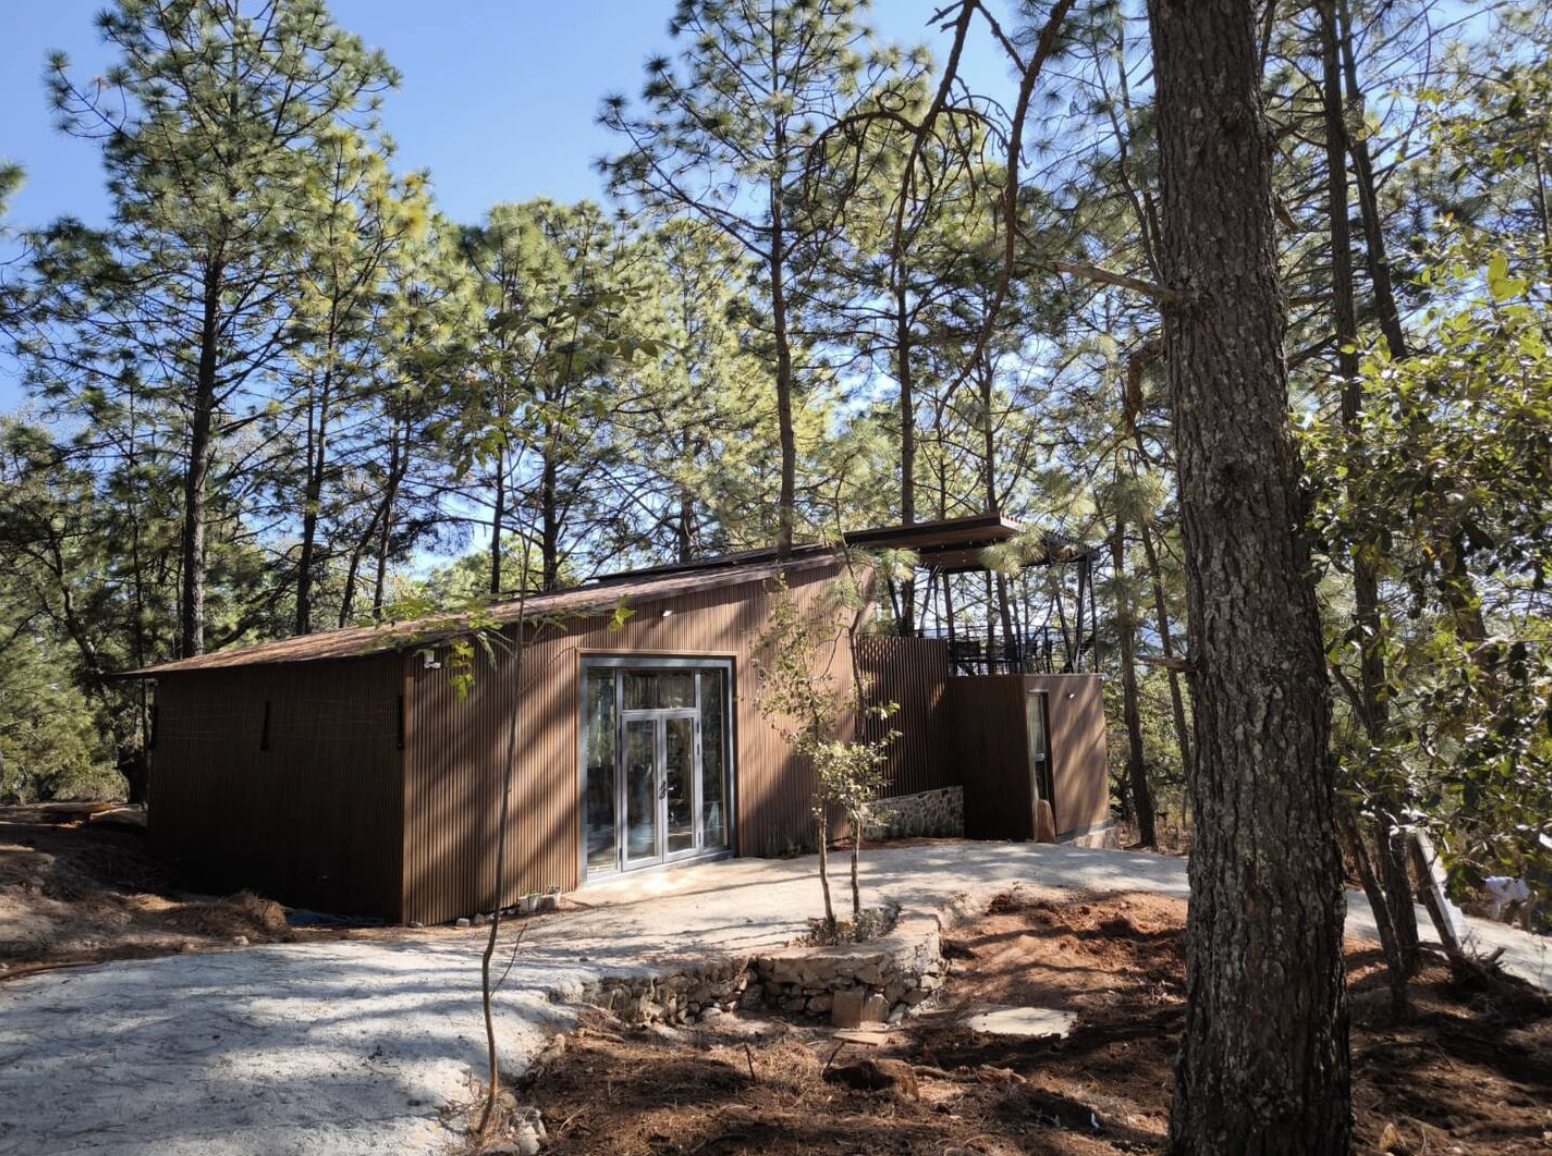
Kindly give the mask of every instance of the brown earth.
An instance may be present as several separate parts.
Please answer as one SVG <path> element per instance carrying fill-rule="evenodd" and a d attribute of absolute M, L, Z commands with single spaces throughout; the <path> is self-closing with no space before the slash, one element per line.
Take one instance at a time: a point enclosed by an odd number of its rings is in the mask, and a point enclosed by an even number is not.
<path fill-rule="evenodd" d="M 280 904 L 247 892 L 221 898 L 184 891 L 178 879 L 147 853 L 143 828 L 133 823 L 133 813 L 91 816 L 90 809 L 0 805 L 0 981 L 55 968 L 192 951 L 231 950 L 243 939 L 252 944 L 335 938 L 400 938 L 454 933 L 450 928 L 412 931 L 397 927 L 347 926 L 290 927 Z"/>
<path fill-rule="evenodd" d="M 953 966 L 941 1009 L 889 1034 L 881 1047 L 841 1043 L 832 1031 L 805 1023 L 729 1015 L 696 1029 L 631 1028 L 599 1012 L 550 1048 L 526 1078 L 517 1098 L 540 1107 L 556 1154 L 910 1153 L 1040 1153 L 1078 1156 L 1165 1151 L 1173 1060 L 1183 1016 L 1183 902 L 1139 895 L 1086 898 L 1022 891 L 1000 899 L 984 918 L 956 933 L 947 947 Z M 1454 983 L 1443 964 L 1432 959 L 1414 985 L 1415 1017 L 1392 1024 L 1378 950 L 1355 941 L 1349 947 L 1358 1152 L 1507 1154 L 1552 1152 L 1552 1005 L 1516 982 L 1473 986 Z M 979 1036 L 959 1024 L 963 1012 L 989 1004 L 1030 1005 L 1075 1010 L 1079 1020 L 1067 1040 Z"/>
<path fill-rule="evenodd" d="M 239 935 L 251 943 L 288 941 L 294 936 L 279 905 L 246 892 L 223 898 L 182 895 L 176 881 L 145 853 L 143 831 L 79 817 L 72 820 L 41 807 L 0 807 L 0 967 L 0 977 L 9 978 L 59 966 L 143 957 L 233 944 Z"/>

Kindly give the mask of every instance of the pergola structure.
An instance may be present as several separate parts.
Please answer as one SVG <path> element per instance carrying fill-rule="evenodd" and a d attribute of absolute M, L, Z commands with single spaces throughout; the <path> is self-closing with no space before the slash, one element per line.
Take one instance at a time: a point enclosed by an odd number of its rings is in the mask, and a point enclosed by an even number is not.
<path fill-rule="evenodd" d="M 926 581 L 886 583 L 889 617 L 901 635 L 940 639 L 948 644 L 954 673 L 1060 674 L 1097 671 L 1097 605 L 1094 582 L 1098 549 L 1054 532 L 1038 533 L 997 514 L 978 514 L 958 518 L 846 532 L 844 546 L 860 551 L 909 550 Z M 768 546 L 700 560 L 665 564 L 598 579 L 598 585 L 682 573 L 705 573 L 774 560 L 777 551 Z M 998 547 L 1017 559 L 1016 573 L 993 570 L 985 555 Z M 802 560 L 834 551 L 834 544 L 813 543 L 794 546 L 788 557 Z M 1060 576 L 1043 590 L 1032 589 L 1030 575 L 1038 570 Z M 982 590 L 972 595 L 965 575 L 982 575 Z M 906 597 L 912 600 L 912 613 L 906 614 Z"/>
<path fill-rule="evenodd" d="M 908 617 L 904 612 L 905 591 L 898 582 L 890 586 L 891 609 L 896 624 L 910 624 L 909 634 L 946 641 L 955 674 L 1025 673 L 1034 674 L 1073 673 L 1098 670 L 1098 608 L 1095 587 L 1098 549 L 1054 532 L 1034 533 L 1011 520 L 990 514 L 955 520 L 953 533 L 946 540 L 915 548 L 919 571 L 925 572 L 925 584 L 912 583 L 912 599 L 926 596 Z M 1018 569 L 1011 573 L 990 566 L 986 554 L 998 547 L 1015 557 Z M 1043 569 L 1055 576 L 1040 589 L 1031 587 L 1030 574 Z M 963 581 L 965 575 L 981 575 L 981 591 L 971 592 L 975 583 Z"/>

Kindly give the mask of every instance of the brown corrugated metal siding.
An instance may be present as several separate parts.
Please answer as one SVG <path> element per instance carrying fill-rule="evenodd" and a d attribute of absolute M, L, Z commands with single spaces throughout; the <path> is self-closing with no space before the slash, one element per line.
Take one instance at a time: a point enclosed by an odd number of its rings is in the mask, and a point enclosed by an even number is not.
<path fill-rule="evenodd" d="M 733 659 L 737 805 L 736 852 L 742 855 L 773 854 L 806 837 L 813 772 L 798 763 L 779 732 L 760 715 L 750 652 L 766 624 L 770 595 L 763 580 L 697 590 L 635 607 L 634 616 L 614 630 L 607 612 L 542 628 L 525 649 L 520 685 L 518 748 L 504 902 L 553 884 L 570 891 L 580 883 L 580 836 L 578 700 L 581 658 L 591 654 L 692 655 Z M 494 882 L 489 849 L 494 846 L 514 668 L 509 657 L 500 671 L 480 670 L 468 699 L 458 702 L 448 664 L 434 670 L 412 661 L 407 671 L 409 720 L 404 839 L 404 918 L 434 923 L 492 907 Z M 827 563 L 793 570 L 788 582 L 800 605 L 812 606 L 837 568 Z M 851 677 L 846 649 L 838 646 L 829 675 L 844 687 Z"/>
<path fill-rule="evenodd" d="M 954 677 L 948 682 L 948 703 L 953 737 L 946 761 L 951 773 L 964 788 L 966 834 L 973 838 L 1027 840 L 1035 836 L 1030 786 L 1026 699 L 1030 689 L 1047 693 L 1054 814 L 1058 838 L 1100 827 L 1110 820 L 1108 768 L 1101 677 L 1095 674 L 1011 675 Z"/>
<path fill-rule="evenodd" d="M 615 629 L 610 606 L 595 596 L 550 596 L 546 622 L 532 625 L 519 674 L 509 654 L 494 669 L 478 655 L 472 690 L 459 701 L 445 641 L 438 644 L 436 668 L 419 651 L 391 650 L 368 657 L 164 668 L 156 672 L 157 734 L 152 756 L 150 833 L 158 849 L 180 860 L 200 887 L 249 887 L 296 906 L 430 923 L 490 910 L 495 901 L 493 866 L 509 721 L 516 693 L 518 728 L 503 906 L 527 891 L 580 884 L 579 696 L 582 660 L 587 655 L 698 656 L 732 660 L 737 854 L 766 856 L 812 840 L 812 770 L 793 756 L 786 740 L 760 713 L 753 653 L 770 611 L 769 571 L 749 569 L 625 598 L 633 615 Z M 866 639 L 857 652 L 876 700 L 897 702 L 887 795 L 964 783 L 968 834 L 990 837 L 1028 838 L 1006 820 L 1028 810 L 1022 695 L 1031 684 L 1050 690 L 1058 829 L 1067 832 L 1108 817 L 1103 720 L 1097 676 L 949 678 L 946 646 L 932 639 Z M 831 559 L 808 559 L 789 567 L 788 583 L 801 605 L 816 610 L 838 566 Z M 827 672 L 840 689 L 851 685 L 850 656 L 838 638 Z"/>
<path fill-rule="evenodd" d="M 403 813 L 402 755 L 397 737 L 403 658 L 393 653 L 363 659 L 286 667 L 261 666 L 163 676 L 157 684 L 148 834 L 157 852 L 174 860 L 196 886 L 209 889 L 251 888 L 283 902 L 339 913 L 399 918 Z"/>
<path fill-rule="evenodd" d="M 895 712 L 888 720 L 864 719 L 860 729 L 863 737 L 875 739 L 892 730 L 898 735 L 888 749 L 886 796 L 904 795 L 953 785 L 956 781 L 946 755 L 951 741 L 945 703 L 945 686 L 949 677 L 949 656 L 947 644 L 941 640 L 891 637 L 867 637 L 857 640 L 857 660 L 865 679 L 864 688 L 872 704 L 895 704 Z"/>
<path fill-rule="evenodd" d="M 1023 675 L 1027 688 L 1047 693 L 1057 834 L 1059 839 L 1106 825 L 1111 820 L 1109 775 L 1102 678 L 1097 674 Z"/>

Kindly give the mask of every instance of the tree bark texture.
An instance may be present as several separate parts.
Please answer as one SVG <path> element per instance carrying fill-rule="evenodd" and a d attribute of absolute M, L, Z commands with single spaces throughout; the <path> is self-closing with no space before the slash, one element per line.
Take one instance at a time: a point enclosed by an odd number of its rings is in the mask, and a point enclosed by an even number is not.
<path fill-rule="evenodd" d="M 897 273 L 894 295 L 897 365 L 899 391 L 901 496 L 901 524 L 912 525 L 916 522 L 915 481 L 916 437 L 914 411 L 914 398 L 910 348 L 911 315 L 909 311 L 903 271 Z M 903 582 L 903 598 L 904 617 L 901 621 L 901 634 L 913 636 L 916 629 L 914 602 L 915 594 L 914 575 L 908 575 Z"/>
<path fill-rule="evenodd" d="M 552 431 L 546 450 L 541 473 L 541 591 L 551 592 L 559 588 L 560 542 L 562 526 L 560 510 L 558 448 Z"/>
<path fill-rule="evenodd" d="M 189 453 L 184 482 L 184 518 L 181 541 L 180 657 L 191 657 L 203 653 L 204 643 L 207 554 L 207 485 L 213 454 L 213 427 L 217 397 L 218 355 L 221 292 L 224 272 L 220 261 L 214 261 L 205 274 L 199 358 L 191 408 Z"/>
<path fill-rule="evenodd" d="M 1140 527 L 1140 535 L 1149 569 L 1150 583 L 1154 603 L 1161 650 L 1166 659 L 1173 661 L 1176 656 L 1160 561 L 1149 526 L 1144 522 Z M 1172 665 L 1167 669 L 1173 720 L 1184 773 L 1189 777 L 1194 760 L 1193 750 L 1179 671 Z"/>
<path fill-rule="evenodd" d="M 792 549 L 796 526 L 796 446 L 794 424 L 793 373 L 786 293 L 785 239 L 782 191 L 779 178 L 772 181 L 771 198 L 771 235 L 768 268 L 776 365 L 775 381 L 781 458 L 777 550 L 784 559 Z M 784 148 L 784 135 L 778 130 L 778 151 Z"/>
<path fill-rule="evenodd" d="M 493 507 L 491 522 L 491 541 L 489 547 L 489 593 L 493 596 L 500 595 L 502 588 L 502 531 L 506 511 L 505 504 L 506 456 L 503 449 L 498 448 L 495 463 Z"/>
<path fill-rule="evenodd" d="M 303 635 L 311 633 L 314 570 L 317 564 L 317 541 L 327 461 L 330 411 L 331 375 L 326 375 L 308 454 L 307 477 L 304 490 L 303 522 L 296 587 L 296 634 Z"/>
<path fill-rule="evenodd" d="M 1185 549 L 1196 760 L 1189 786 L 1196 825 L 1187 938 L 1187 1015 L 1174 1093 L 1170 1146 L 1176 1154 L 1340 1154 L 1351 1147 L 1351 1108 L 1342 935 L 1344 908 L 1329 741 L 1330 711 L 1322 636 L 1302 531 L 1305 513 L 1290 427 L 1283 342 L 1287 311 L 1278 279 L 1271 182 L 1272 142 L 1263 114 L 1252 0 L 1148 0 L 1158 101 L 1166 279 L 1177 303 L 1166 312 L 1165 329 Z"/>

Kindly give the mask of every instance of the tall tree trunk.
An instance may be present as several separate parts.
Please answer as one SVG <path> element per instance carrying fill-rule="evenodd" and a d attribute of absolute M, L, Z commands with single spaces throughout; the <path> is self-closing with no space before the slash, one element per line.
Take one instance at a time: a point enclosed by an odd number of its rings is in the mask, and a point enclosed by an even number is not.
<path fill-rule="evenodd" d="M 541 589 L 545 592 L 555 591 L 559 585 L 559 546 L 561 530 L 558 487 L 558 465 L 555 459 L 555 447 L 553 437 L 547 446 L 541 472 Z"/>
<path fill-rule="evenodd" d="M 1063 647 L 1063 666 L 1060 673 L 1071 673 L 1075 671 L 1074 658 L 1074 649 L 1065 610 L 1064 579 L 1059 577 L 1054 586 L 1053 596 Z"/>
<path fill-rule="evenodd" d="M 1399 314 L 1377 201 L 1377 189 L 1367 138 L 1363 133 L 1344 133 L 1343 138 L 1353 161 L 1353 171 L 1366 241 L 1367 269 L 1374 289 L 1376 313 L 1392 357 L 1400 361 L 1408 356 L 1408 349 Z M 1339 0 L 1338 11 L 1325 13 L 1327 19 L 1336 18 L 1339 22 L 1335 30 L 1346 90 L 1346 104 L 1361 116 L 1364 102 L 1352 40 L 1351 17 L 1347 0 Z M 1327 86 L 1333 85 L 1328 71 Z"/>
<path fill-rule="evenodd" d="M 324 477 L 327 459 L 330 380 L 326 374 L 318 410 L 312 449 L 308 456 L 307 477 L 304 489 L 303 525 L 296 588 L 296 633 L 303 636 L 311 631 L 313 574 Z"/>
<path fill-rule="evenodd" d="M 380 502 L 374 510 L 371 518 L 351 549 L 343 584 L 339 610 L 336 625 L 341 628 L 349 625 L 354 606 L 356 588 L 359 580 L 360 567 L 368 548 L 377 535 L 377 529 L 384 512 L 384 503 Z"/>
<path fill-rule="evenodd" d="M 200 346 L 194 393 L 192 398 L 189 449 L 184 488 L 184 515 L 181 544 L 180 658 L 202 654 L 204 646 L 207 555 L 206 547 L 208 479 L 213 456 L 212 435 L 217 396 L 219 323 L 221 295 L 224 273 L 220 259 L 212 260 L 204 276 Z"/>
<path fill-rule="evenodd" d="M 691 561 L 694 556 L 695 528 L 695 497 L 687 488 L 680 488 L 678 503 L 679 507 L 674 527 L 676 548 L 676 560 L 682 563 Z"/>
<path fill-rule="evenodd" d="M 951 575 L 947 571 L 939 573 L 942 587 L 944 614 L 947 639 L 951 652 L 956 639 L 955 611 L 952 593 Z"/>
<path fill-rule="evenodd" d="M 396 424 L 390 442 L 390 459 L 388 481 L 379 527 L 373 593 L 372 615 L 374 622 L 381 622 L 386 596 L 386 584 L 388 560 L 391 543 L 395 506 L 400 485 L 407 474 L 411 455 L 407 440 L 408 426 Z"/>
<path fill-rule="evenodd" d="M 1348 194 L 1347 136 L 1340 58 L 1340 37 L 1334 0 L 1323 0 L 1320 6 L 1323 74 L 1322 79 L 1328 175 L 1328 213 L 1331 244 L 1333 315 L 1341 390 L 1341 416 L 1348 443 L 1348 488 L 1359 488 L 1363 470 L 1360 367 L 1357 349 L 1358 332 Z M 1378 750 L 1386 740 L 1388 712 L 1378 577 L 1371 553 L 1361 545 L 1352 550 L 1354 616 L 1360 640 L 1360 672 L 1361 722 L 1371 750 Z M 1402 969 L 1401 984 L 1414 967 L 1418 951 L 1418 932 L 1402 840 L 1397 836 L 1401 804 L 1391 791 L 1381 791 L 1375 843 L 1379 862 L 1380 896 L 1389 910 L 1378 916 L 1391 926 L 1397 951 L 1389 963 Z M 1359 851 L 1363 850 L 1361 835 L 1355 832 Z"/>
<path fill-rule="evenodd" d="M 997 487 L 995 462 L 996 448 L 996 431 L 992 416 L 994 393 L 994 381 L 990 368 L 982 358 L 977 364 L 976 369 L 980 408 L 983 468 L 982 473 L 983 501 L 985 512 L 993 516 L 1000 516 L 1000 501 Z"/>
<path fill-rule="evenodd" d="M 1351 158 L 1366 243 L 1366 264 L 1374 289 L 1376 313 L 1392 358 L 1399 360 L 1408 358 L 1410 351 L 1401 322 L 1377 199 L 1377 186 L 1367 139 L 1363 133 L 1345 133 Z M 1483 641 L 1488 635 L 1474 581 L 1449 533 L 1441 532 L 1435 535 L 1435 545 L 1441 559 L 1441 596 L 1462 635 L 1470 641 Z M 1364 102 L 1353 41 L 1351 13 L 1347 0 L 1339 0 L 1337 10 L 1339 46 L 1347 104 L 1361 118 Z"/>
<path fill-rule="evenodd" d="M 1173 662 L 1176 656 L 1160 561 L 1150 528 L 1144 522 L 1140 527 L 1140 534 L 1148 567 L 1162 653 L 1170 664 L 1167 669 L 1173 720 L 1184 773 L 1190 778 L 1194 761 L 1193 748 L 1185 707 L 1179 672 Z"/>
<path fill-rule="evenodd" d="M 1118 514 L 1111 542 L 1111 555 L 1116 587 L 1116 618 L 1123 699 L 1123 717 L 1128 739 L 1127 768 L 1134 813 L 1138 826 L 1140 843 L 1145 846 L 1157 846 L 1154 803 L 1147 774 L 1135 660 L 1136 624 L 1131 599 L 1125 588 L 1125 522 Z"/>
<path fill-rule="evenodd" d="M 1302 531 L 1305 509 L 1290 426 L 1283 342 L 1287 313 L 1278 279 L 1271 182 L 1272 142 L 1264 119 L 1252 0 L 1149 0 L 1159 126 L 1166 285 L 1175 294 L 1164 314 L 1186 566 L 1197 760 L 1189 789 L 1197 824 L 1190 866 L 1191 892 L 1187 938 L 1187 1014 L 1174 1091 L 1170 1146 L 1177 1156 L 1218 1156 L 1223 1153 L 1343 1155 L 1351 1145 L 1351 1108 L 1343 940 L 1344 902 L 1335 813 L 1329 703 L 1322 634 Z"/>
<path fill-rule="evenodd" d="M 495 468 L 493 510 L 491 522 L 492 532 L 489 550 L 489 568 L 490 572 L 489 593 L 493 596 L 499 596 L 502 588 L 502 534 L 506 508 L 506 457 L 504 448 L 497 448 Z"/>
<path fill-rule="evenodd" d="M 916 522 L 915 483 L 916 433 L 915 428 L 913 382 L 910 353 L 910 319 L 903 271 L 896 268 L 894 292 L 894 322 L 896 333 L 897 375 L 900 393 L 900 445 L 901 523 L 908 526 Z M 901 622 L 901 632 L 909 637 L 916 632 L 914 608 L 915 584 L 913 573 L 904 579 L 901 599 L 907 617 Z"/>
<path fill-rule="evenodd" d="M 142 552 L 140 504 L 132 490 L 128 511 L 131 528 L 132 620 L 132 651 L 136 669 L 145 667 L 147 654 L 144 557 Z M 149 743 L 150 717 L 148 680 L 140 679 L 136 688 L 137 702 L 136 732 L 138 739 L 140 782 L 130 781 L 130 803 L 145 802 L 145 752 Z M 131 479 L 139 477 L 139 459 L 138 386 L 132 382 L 129 391 L 129 426 L 127 444 L 127 465 Z"/>
<path fill-rule="evenodd" d="M 786 244 L 783 211 L 783 194 L 779 174 L 771 182 L 771 233 L 768 270 L 772 309 L 773 334 L 776 356 L 776 389 L 781 461 L 777 548 L 779 556 L 785 558 L 793 547 L 796 518 L 796 449 L 793 410 L 793 371 L 788 322 L 785 277 Z M 785 139 L 783 131 L 778 127 L 776 145 L 778 155 L 784 155 Z M 784 171 L 784 165 L 778 165 L 778 174 Z"/>
<path fill-rule="evenodd" d="M 1344 825 L 1349 851 L 1374 915 L 1383 953 L 1387 962 L 1387 973 L 1391 994 L 1391 1011 L 1397 1018 L 1409 1012 L 1408 969 L 1393 917 L 1393 906 L 1372 865 L 1361 830 L 1356 821 L 1348 816 Z"/>
<path fill-rule="evenodd" d="M 1000 516 L 1000 499 L 997 487 L 995 459 L 996 449 L 996 433 L 992 415 L 994 383 L 990 367 L 982 357 L 975 366 L 980 406 L 983 469 L 982 473 L 983 501 L 985 512 L 993 516 Z M 987 649 L 990 658 L 995 633 L 992 618 L 994 606 L 1005 642 L 1011 644 L 1014 636 L 1013 624 L 1006 577 L 1000 573 L 995 578 L 995 603 L 993 599 L 992 579 L 988 578 L 987 592 L 988 610 Z"/>

